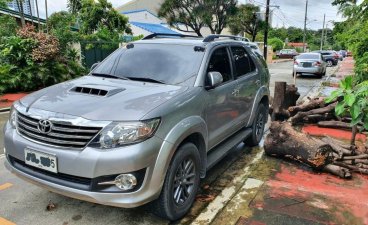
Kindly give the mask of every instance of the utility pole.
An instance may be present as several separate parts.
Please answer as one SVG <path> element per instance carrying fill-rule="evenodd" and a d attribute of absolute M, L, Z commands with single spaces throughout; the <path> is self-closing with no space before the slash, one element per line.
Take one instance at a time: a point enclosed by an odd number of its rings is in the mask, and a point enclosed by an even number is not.
<path fill-rule="evenodd" d="M 324 36 L 325 22 L 325 16 L 326 16 L 324 13 L 323 26 L 321 38 L 320 49 L 322 52 L 323 48 L 323 44 Z"/>
<path fill-rule="evenodd" d="M 270 10 L 269 12 L 270 4 L 270 0 L 267 0 L 266 7 L 265 21 L 266 25 L 264 33 L 264 57 L 266 61 L 267 59 L 267 53 L 268 37 L 269 22 L 269 18 Z"/>
<path fill-rule="evenodd" d="M 303 52 L 307 51 L 306 50 L 306 45 L 305 47 L 306 43 L 306 28 L 307 18 L 308 4 L 308 0 L 306 0 L 305 16 L 304 24 L 304 28 L 303 43 Z"/>
<path fill-rule="evenodd" d="M 48 34 L 48 13 L 47 0 L 45 0 L 45 4 L 46 16 L 46 31 Z"/>

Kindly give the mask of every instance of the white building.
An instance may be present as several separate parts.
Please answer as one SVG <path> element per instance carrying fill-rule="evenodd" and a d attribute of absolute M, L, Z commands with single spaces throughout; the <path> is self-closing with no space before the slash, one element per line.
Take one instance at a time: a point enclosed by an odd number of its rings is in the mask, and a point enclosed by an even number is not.
<path fill-rule="evenodd" d="M 35 4 L 34 0 L 30 0 L 29 2 L 27 0 L 22 3 L 23 5 L 23 10 L 25 14 L 31 15 L 31 11 L 33 16 L 34 14 L 35 16 Z M 10 9 L 17 11 L 19 11 L 18 4 L 17 6 L 16 0 L 14 0 L 8 3 L 7 4 Z M 30 4 L 28 3 L 30 2 Z"/>

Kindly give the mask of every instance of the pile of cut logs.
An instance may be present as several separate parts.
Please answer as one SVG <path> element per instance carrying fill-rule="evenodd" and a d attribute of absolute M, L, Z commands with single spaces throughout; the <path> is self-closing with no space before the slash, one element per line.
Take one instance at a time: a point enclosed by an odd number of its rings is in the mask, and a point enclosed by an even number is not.
<path fill-rule="evenodd" d="M 300 105 L 296 105 L 296 101 L 300 95 L 294 85 L 288 85 L 284 82 L 276 82 L 275 89 L 275 96 L 270 111 L 272 122 L 270 128 L 270 132 L 267 136 L 264 143 L 265 151 L 268 155 L 291 158 L 307 165 L 318 171 L 328 172 L 343 178 L 351 178 L 353 172 L 368 174 L 368 146 L 355 147 L 355 139 L 350 145 L 335 139 L 329 137 L 315 138 L 299 131 L 299 125 L 307 123 L 314 123 L 321 127 L 325 127 L 352 130 L 349 122 L 350 118 L 340 118 L 335 116 L 334 111 L 337 102 L 326 103 L 324 98 L 309 99 L 309 101 Z"/>

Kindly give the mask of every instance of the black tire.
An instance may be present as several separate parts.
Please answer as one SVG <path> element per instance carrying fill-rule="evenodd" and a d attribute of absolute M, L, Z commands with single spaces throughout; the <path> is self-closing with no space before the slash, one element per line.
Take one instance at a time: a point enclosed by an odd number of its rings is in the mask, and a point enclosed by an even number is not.
<path fill-rule="evenodd" d="M 197 148 L 194 144 L 190 143 L 186 143 L 180 146 L 172 159 L 169 167 L 167 171 L 164 183 L 162 189 L 161 193 L 158 199 L 152 202 L 150 207 L 152 212 L 158 216 L 169 220 L 173 221 L 177 220 L 181 218 L 188 212 L 192 205 L 195 199 L 196 194 L 199 186 L 200 176 L 199 172 L 200 168 L 200 156 Z M 175 179 L 180 172 L 179 170 L 183 171 L 182 169 L 185 164 L 190 161 L 192 162 L 192 170 L 187 170 L 191 174 L 195 174 L 189 179 L 183 179 L 182 180 L 183 176 L 178 179 L 175 184 Z M 175 193 L 179 194 L 179 203 L 175 198 Z M 192 185 L 188 184 L 188 185 L 182 183 L 187 182 L 193 183 Z M 189 193 L 189 195 L 185 197 L 185 193 Z M 175 189 L 176 184 L 177 186 Z"/>
<path fill-rule="evenodd" d="M 257 111 L 256 112 L 256 116 L 254 120 L 251 129 L 252 127 L 252 132 L 251 136 L 244 141 L 245 144 L 249 146 L 257 146 L 262 138 L 263 137 L 265 124 L 267 123 L 267 107 L 263 104 L 261 103 L 258 107 Z"/>
<path fill-rule="evenodd" d="M 324 73 L 323 71 L 322 76 L 325 76 L 326 74 L 326 70 L 324 70 Z"/>

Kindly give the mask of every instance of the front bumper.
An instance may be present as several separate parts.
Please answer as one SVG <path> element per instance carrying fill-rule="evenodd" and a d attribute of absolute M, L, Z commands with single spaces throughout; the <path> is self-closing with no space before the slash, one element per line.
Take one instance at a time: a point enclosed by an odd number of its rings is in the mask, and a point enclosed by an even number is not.
<path fill-rule="evenodd" d="M 35 143 L 28 140 L 19 135 L 19 134 L 7 124 L 4 129 L 5 136 L 6 160 L 5 164 L 6 168 L 19 177 L 48 190 L 70 197 L 100 204 L 109 205 L 127 208 L 137 207 L 153 200 L 159 196 L 165 175 L 165 162 L 160 156 L 162 152 L 168 152 L 172 151 L 173 145 L 160 139 L 155 136 L 141 143 L 127 146 L 107 151 L 104 151 L 87 147 L 82 150 L 60 149 Z M 53 179 L 46 174 L 40 175 L 36 175 L 28 170 L 23 169 L 14 163 L 14 159 L 21 164 L 24 160 L 24 150 L 26 147 L 38 150 L 47 153 L 56 155 L 58 162 L 58 174 L 65 174 L 69 176 L 83 178 L 93 180 L 98 178 L 115 174 L 130 173 L 134 171 L 145 171 L 139 189 L 128 192 L 122 192 L 113 185 L 100 190 L 84 188 L 73 181 L 65 182 Z M 69 182 L 74 182 L 71 186 Z"/>

